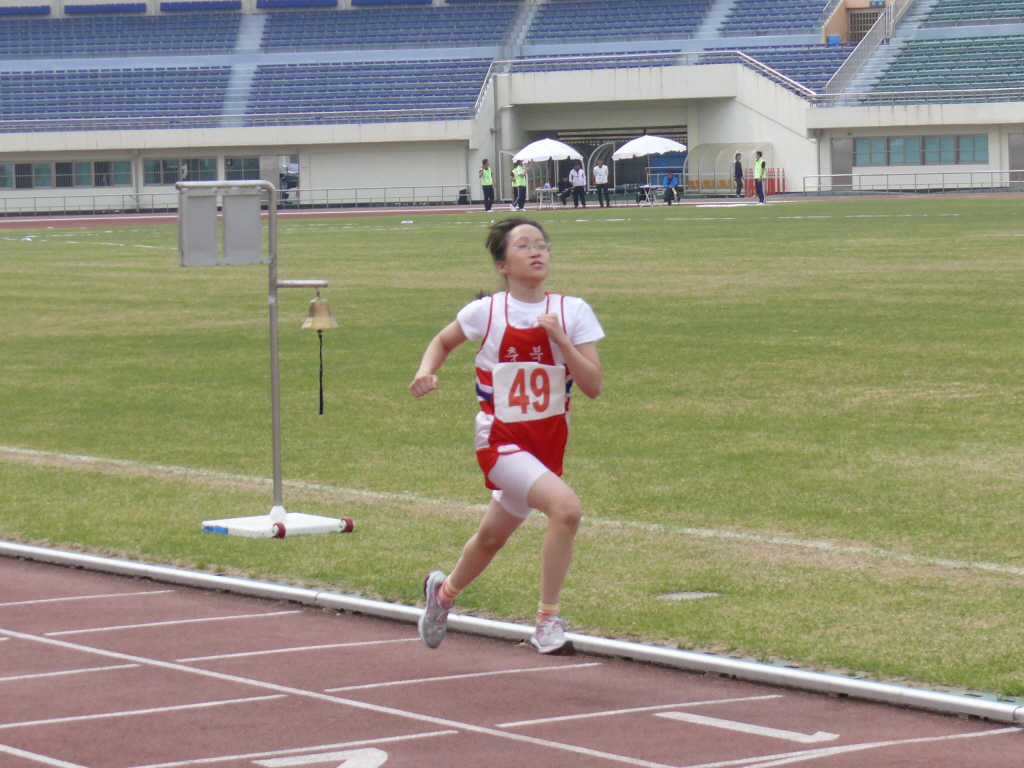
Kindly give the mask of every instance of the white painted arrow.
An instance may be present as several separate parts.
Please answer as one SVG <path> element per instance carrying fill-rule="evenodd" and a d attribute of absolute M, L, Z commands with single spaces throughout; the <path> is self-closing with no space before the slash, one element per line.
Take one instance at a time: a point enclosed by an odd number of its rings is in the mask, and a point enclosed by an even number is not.
<path fill-rule="evenodd" d="M 328 762 L 337 764 L 339 768 L 378 768 L 388 760 L 388 754 L 382 750 L 370 748 L 281 758 L 257 761 L 256 764 L 265 768 L 285 768 L 290 766 L 309 765 Z"/>
<path fill-rule="evenodd" d="M 661 717 L 761 736 L 786 740 L 806 744 L 810 744 L 834 740 L 840 738 L 838 734 L 820 731 L 812 735 L 721 719 L 674 711 L 657 713 L 654 715 Z"/>

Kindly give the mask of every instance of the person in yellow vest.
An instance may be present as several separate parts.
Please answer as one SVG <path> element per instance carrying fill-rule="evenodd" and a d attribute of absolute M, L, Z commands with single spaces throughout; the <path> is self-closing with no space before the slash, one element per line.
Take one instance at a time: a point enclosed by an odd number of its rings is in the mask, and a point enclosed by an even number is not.
<path fill-rule="evenodd" d="M 754 166 L 754 175 L 756 191 L 759 199 L 759 204 L 765 204 L 765 199 L 764 186 L 766 175 L 766 162 L 762 156 L 762 152 L 757 151 Z"/>
<path fill-rule="evenodd" d="M 528 166 L 524 166 L 522 160 L 515 160 L 511 175 L 514 198 L 509 210 L 516 210 L 523 211 L 525 207 L 527 187 L 527 178 Z"/>
<path fill-rule="evenodd" d="M 495 199 L 493 180 L 493 173 L 489 166 L 489 159 L 483 159 L 481 168 L 478 175 L 481 181 L 485 212 L 490 212 Z"/>

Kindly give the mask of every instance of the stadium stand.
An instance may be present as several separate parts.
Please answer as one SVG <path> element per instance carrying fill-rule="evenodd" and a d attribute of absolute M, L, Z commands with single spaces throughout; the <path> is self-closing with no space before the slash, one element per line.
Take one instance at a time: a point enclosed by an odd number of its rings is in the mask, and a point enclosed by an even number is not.
<path fill-rule="evenodd" d="M 526 43 L 539 44 L 584 38 L 592 39 L 689 38 L 697 28 L 711 5 L 711 0 L 654 0 L 623 2 L 619 0 L 551 0 L 540 7 L 527 36 Z"/>
<path fill-rule="evenodd" d="M 821 25 L 822 0 L 740 0 L 719 27 L 719 32 L 724 36 L 747 36 L 792 34 L 797 32 L 818 31 Z"/>
<path fill-rule="evenodd" d="M 949 39 L 926 39 L 908 40 L 875 82 L 872 90 L 876 92 L 1006 88 L 1019 88 L 1024 79 L 1024 36 L 992 36 Z"/>
<path fill-rule="evenodd" d="M 247 112 L 252 123 L 261 124 L 278 121 L 266 119 L 270 115 L 280 116 L 280 122 L 288 123 L 295 114 L 328 113 L 385 112 L 391 110 L 416 110 L 440 112 L 440 120 L 447 113 L 472 110 L 490 64 L 490 58 L 453 61 L 388 61 L 358 64 L 295 64 L 258 66 L 253 80 Z M 331 122 L 356 122 L 367 119 L 356 115 L 346 118 L 342 115 Z"/>
<path fill-rule="evenodd" d="M 82 17 L 69 19 L 7 19 L 0 26 L 0 58 L 10 59 L 87 57 L 108 56 L 169 55 L 177 52 L 194 53 L 219 53 L 234 49 L 241 14 L 204 13 L 201 24 L 189 16 L 134 16 L 112 15 Z"/>
<path fill-rule="evenodd" d="M 133 120 L 144 119 L 146 127 L 166 127 L 215 125 L 221 111 L 231 67 L 191 67 L 187 68 L 0 72 L 0 114 L 4 115 L 0 131 L 32 130 L 35 125 L 44 124 L 43 130 L 74 130 L 86 125 L 131 126 Z"/>
<path fill-rule="evenodd" d="M 942 0 L 934 6 L 922 22 L 922 26 L 952 26 L 985 23 L 1024 23 L 1024 0 Z"/>
<path fill-rule="evenodd" d="M 373 48 L 497 45 L 504 36 L 517 8 L 517 3 L 476 0 L 442 7 L 393 5 L 340 12 L 301 11 L 270 13 L 264 32 L 262 47 L 266 50 Z"/>
<path fill-rule="evenodd" d="M 767 47 L 746 47 L 739 49 L 745 54 L 759 61 L 777 72 L 816 92 L 823 92 L 827 83 L 852 52 L 854 45 L 829 46 L 823 45 L 788 45 Z M 727 49 L 709 49 L 709 51 Z"/>

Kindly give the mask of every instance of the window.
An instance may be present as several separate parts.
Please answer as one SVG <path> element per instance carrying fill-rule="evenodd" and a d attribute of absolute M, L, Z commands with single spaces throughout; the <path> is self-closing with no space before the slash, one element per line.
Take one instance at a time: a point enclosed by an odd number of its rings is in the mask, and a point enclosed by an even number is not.
<path fill-rule="evenodd" d="M 92 174 L 92 162 L 74 162 L 75 186 L 84 187 L 90 187 L 93 185 Z"/>
<path fill-rule="evenodd" d="M 150 160 L 148 159 L 144 161 L 144 184 L 149 185 L 173 185 L 179 180 L 178 167 L 179 161 L 175 159 L 171 160 L 167 159 L 163 160 Z"/>
<path fill-rule="evenodd" d="M 218 179 L 217 172 L 217 164 L 215 158 L 202 158 L 198 159 L 188 159 L 182 161 L 180 179 L 184 181 L 215 181 Z"/>
<path fill-rule="evenodd" d="M 115 186 L 132 186 L 132 174 L 131 161 L 125 160 L 123 161 L 113 161 L 113 182 Z"/>
<path fill-rule="evenodd" d="M 894 166 L 901 165 L 921 165 L 921 137 L 894 137 L 889 140 L 889 164 Z"/>
<path fill-rule="evenodd" d="M 94 184 L 98 187 L 106 187 L 113 185 L 112 165 L 111 161 L 96 161 L 94 164 Z"/>
<path fill-rule="evenodd" d="M 956 160 L 956 136 L 942 136 L 940 137 L 925 137 L 924 141 L 925 151 L 925 164 L 955 164 Z"/>
<path fill-rule="evenodd" d="M 19 164 L 15 164 L 15 187 L 19 189 L 31 189 L 33 185 L 32 164 L 28 163 L 23 163 Z"/>
<path fill-rule="evenodd" d="M 37 163 L 32 165 L 33 171 L 33 183 L 36 188 L 48 188 L 53 186 L 52 173 L 52 166 L 48 163 Z"/>
<path fill-rule="evenodd" d="M 884 138 L 872 138 L 870 139 L 855 139 L 855 152 L 854 165 L 887 165 L 886 148 L 887 140 Z"/>
<path fill-rule="evenodd" d="M 0 163 L 0 188 L 12 188 L 14 181 L 14 173 L 13 166 L 9 164 Z"/>
<path fill-rule="evenodd" d="M 192 159 L 145 159 L 144 164 L 144 185 L 164 185 L 171 186 L 180 181 L 214 181 L 218 179 L 216 158 L 196 158 Z"/>
<path fill-rule="evenodd" d="M 68 162 L 57 162 L 55 165 L 55 186 L 59 188 L 67 188 L 75 186 L 74 163 Z"/>
<path fill-rule="evenodd" d="M 962 136 L 958 137 L 958 162 L 967 164 L 976 163 L 988 163 L 988 137 L 984 135 L 978 136 Z"/>
<path fill-rule="evenodd" d="M 233 181 L 244 180 L 256 180 L 260 179 L 260 162 L 258 157 L 249 157 L 245 158 L 225 158 L 225 180 Z"/>

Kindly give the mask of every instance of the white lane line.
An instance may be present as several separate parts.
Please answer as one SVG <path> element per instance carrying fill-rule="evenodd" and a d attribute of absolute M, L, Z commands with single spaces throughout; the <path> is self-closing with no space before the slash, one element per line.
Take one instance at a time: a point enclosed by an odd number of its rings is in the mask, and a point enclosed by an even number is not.
<path fill-rule="evenodd" d="M 186 768 L 190 766 L 206 765 L 221 762 L 245 761 L 291 755 L 298 755 L 329 750 L 349 749 L 373 745 L 394 743 L 446 735 L 456 735 L 460 732 L 454 730 L 437 731 L 415 734 L 322 745 L 311 747 L 296 748 L 256 753 L 230 755 L 208 758 L 199 758 L 191 760 L 136 766 L 132 768 Z"/>
<path fill-rule="evenodd" d="M 674 534 L 700 539 L 717 539 L 794 547 L 831 553 L 856 555 L 884 559 L 920 566 L 940 567 L 958 570 L 975 570 L 1024 577 L 1024 567 L 978 561 L 967 561 L 936 557 L 909 555 L 873 547 L 841 545 L 826 541 L 801 539 L 705 528 L 663 525 L 639 521 L 602 519 L 587 515 L 582 524 L 614 528 L 631 528 L 649 532 Z M 185 476 L 206 477 L 271 485 L 273 479 L 267 478 L 109 458 L 86 456 L 0 445 L 0 453 L 51 458 L 87 464 L 116 466 L 149 471 L 156 471 Z M 405 501 L 440 506 L 453 506 L 474 511 L 486 509 L 484 505 L 398 493 L 379 492 L 285 479 L 285 487 L 381 500 Z"/>
<path fill-rule="evenodd" d="M 989 731 L 928 737 L 922 737 L 855 744 L 747 758 L 691 765 L 685 768 L 732 768 L 736 767 L 751 768 L 775 768 L 779 766 L 854 752 L 919 744 L 925 744 L 977 738 L 1014 733 L 1019 734 L 1024 733 L 1019 727 L 1013 726 Z"/>
<path fill-rule="evenodd" d="M 764 737 L 780 739 L 806 744 L 810 744 L 839 739 L 839 734 L 819 731 L 811 735 L 796 732 L 733 721 L 680 712 L 661 712 L 654 715 L 660 717 Z"/>
<path fill-rule="evenodd" d="M 6 745 L 0 744 L 0 753 L 4 753 L 56 768 L 85 768 L 84 766 L 45 756 L 30 752 Z"/>
<path fill-rule="evenodd" d="M 419 637 L 409 638 L 329 644 L 310 646 L 284 648 L 246 652 L 176 659 L 180 663 L 188 663 L 202 661 L 218 660 L 276 654 L 363 646 L 373 646 L 397 643 L 419 642 Z"/>
<path fill-rule="evenodd" d="M 139 664 L 128 664 L 112 665 L 108 666 L 57 671 L 4 677 L 0 677 L 0 683 L 18 681 L 74 675 L 86 673 L 99 672 L 137 668 Z"/>
<path fill-rule="evenodd" d="M 46 725 L 58 724 L 153 714 L 163 714 L 171 712 L 209 708 L 235 704 L 242 704 L 275 699 L 288 698 L 284 693 L 271 695 L 180 705 L 103 713 L 28 721 L 6 723 L 0 724 L 0 730 Z"/>
<path fill-rule="evenodd" d="M 299 610 L 291 610 L 268 613 L 187 619 L 127 625 L 112 626 L 44 633 L 48 637 L 54 637 L 78 634 L 145 628 L 173 626 L 244 619 L 264 618 L 284 616 L 303 612 Z"/>
<path fill-rule="evenodd" d="M 570 721 L 592 718 L 644 712 L 651 712 L 682 707 L 689 707 L 728 703 L 756 701 L 783 698 L 781 694 L 757 696 L 685 702 L 596 712 L 520 721 L 498 724 L 497 728 L 511 728 L 531 725 Z"/>
<path fill-rule="evenodd" d="M 160 669 L 183 672 L 221 681 L 247 685 L 284 694 L 351 707 L 356 709 L 457 730 L 538 746 L 550 750 L 558 750 L 643 768 L 677 768 L 663 764 L 569 744 L 509 732 L 496 729 L 371 703 L 234 675 L 92 647 L 61 640 L 0 628 L 0 634 L 11 637 L 120 660 L 148 665 Z"/>
<path fill-rule="evenodd" d="M 430 682 L 436 682 L 502 675 L 520 674 L 538 672 L 550 672 L 573 669 L 601 666 L 601 662 L 584 663 L 534 668 L 523 668 L 452 675 L 424 678 L 420 678 L 378 683 L 347 686 L 325 689 L 327 693 L 346 691 L 371 689 Z"/>
<path fill-rule="evenodd" d="M 329 762 L 333 764 L 338 764 L 338 768 L 378 768 L 387 762 L 388 754 L 379 749 L 366 749 L 362 750 L 350 750 L 314 755 L 299 756 L 257 761 L 256 764 L 265 768 L 287 768 L 291 766 L 308 765 Z"/>
<path fill-rule="evenodd" d="M 76 596 L 17 601 L 5 602 L 0 602 L 0 608 L 15 606 L 36 605 L 51 603 L 114 598 L 142 596 L 171 593 L 176 590 L 171 589 L 137 592 L 131 592 Z"/>

